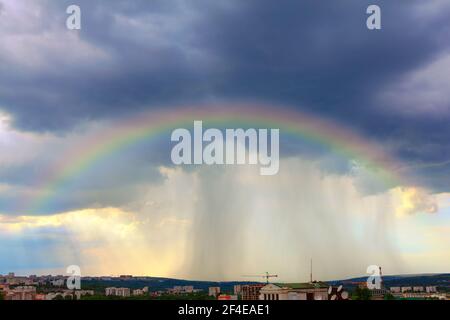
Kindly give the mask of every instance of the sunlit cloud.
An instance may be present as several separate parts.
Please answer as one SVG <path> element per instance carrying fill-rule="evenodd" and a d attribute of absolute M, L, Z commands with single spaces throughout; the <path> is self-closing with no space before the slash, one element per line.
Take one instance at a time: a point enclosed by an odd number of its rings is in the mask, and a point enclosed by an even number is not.
<path fill-rule="evenodd" d="M 393 191 L 397 194 L 400 201 L 396 209 L 396 214 L 402 216 L 400 215 L 419 213 L 437 213 L 439 209 L 438 203 L 436 197 L 425 190 L 419 188 L 411 187 L 406 187 L 404 188 L 397 188 Z"/>
<path fill-rule="evenodd" d="M 42 243 L 42 251 L 45 247 L 44 244 L 49 238 L 56 243 L 52 251 L 42 254 L 42 259 L 47 259 L 47 255 L 54 256 L 66 252 L 72 253 L 63 255 L 64 259 L 58 262 L 67 265 L 75 264 L 80 265 L 86 274 L 106 274 L 110 275 L 131 272 L 138 274 L 170 275 L 170 271 L 176 266 L 176 261 L 181 257 L 183 248 L 180 244 L 180 238 L 176 233 L 170 237 L 170 243 L 164 245 L 159 243 L 160 239 L 167 237 L 179 227 L 182 231 L 188 220 L 166 219 L 155 223 L 155 226 L 150 225 L 133 213 L 116 208 L 104 208 L 102 209 L 89 209 L 48 216 L 20 216 L 16 217 L 0 216 L 0 230 L 3 236 L 7 236 L 11 239 L 32 237 L 36 243 L 36 247 L 32 250 L 41 250 L 38 243 Z M 153 232 L 161 238 L 154 237 Z M 31 264 L 25 267 L 32 268 Z M 154 239 L 159 239 L 158 243 Z"/>

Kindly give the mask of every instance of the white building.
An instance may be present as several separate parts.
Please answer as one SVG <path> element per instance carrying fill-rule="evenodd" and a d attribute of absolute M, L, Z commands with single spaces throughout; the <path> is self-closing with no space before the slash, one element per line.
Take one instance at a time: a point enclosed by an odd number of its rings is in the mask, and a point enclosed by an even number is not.
<path fill-rule="evenodd" d="M 437 291 L 437 287 L 435 286 L 427 286 L 426 288 L 426 292 L 429 293 L 436 293 Z"/>
<path fill-rule="evenodd" d="M 414 292 L 424 292 L 424 287 L 422 286 L 414 286 L 413 289 Z"/>
<path fill-rule="evenodd" d="M 116 291 L 116 296 L 126 297 L 130 297 L 131 295 L 131 293 L 130 288 L 117 288 Z"/>
<path fill-rule="evenodd" d="M 105 295 L 108 296 L 115 296 L 116 294 L 116 289 L 118 288 L 113 287 L 109 287 L 105 289 Z"/>
<path fill-rule="evenodd" d="M 329 286 L 323 283 L 316 282 L 314 283 L 305 283 L 283 284 L 268 284 L 261 288 L 259 298 L 261 300 L 328 300 L 328 290 Z"/>
<path fill-rule="evenodd" d="M 125 297 L 129 297 L 131 296 L 131 292 L 130 288 L 120 288 L 110 287 L 105 289 L 105 295 L 108 296 L 116 296 Z"/>
<path fill-rule="evenodd" d="M 209 287 L 209 296 L 218 296 L 220 293 L 220 287 Z"/>
<path fill-rule="evenodd" d="M 401 287 L 401 292 L 403 293 L 412 291 L 412 287 Z"/>

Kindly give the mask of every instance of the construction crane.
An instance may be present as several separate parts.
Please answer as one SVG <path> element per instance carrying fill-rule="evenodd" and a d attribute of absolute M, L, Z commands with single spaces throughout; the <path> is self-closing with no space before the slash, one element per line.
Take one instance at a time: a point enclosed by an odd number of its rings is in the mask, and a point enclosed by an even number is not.
<path fill-rule="evenodd" d="M 267 272 L 263 275 L 245 275 L 242 277 L 254 277 L 265 278 L 266 280 L 267 285 L 269 283 L 269 279 L 271 278 L 278 277 L 278 275 L 272 275 L 268 273 L 270 272 Z"/>

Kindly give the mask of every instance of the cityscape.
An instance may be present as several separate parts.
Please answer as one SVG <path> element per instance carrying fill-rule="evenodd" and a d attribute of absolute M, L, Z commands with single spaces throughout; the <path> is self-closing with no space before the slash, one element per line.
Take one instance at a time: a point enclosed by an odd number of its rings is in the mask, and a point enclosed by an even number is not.
<path fill-rule="evenodd" d="M 50 275 L 40 276 L 33 275 L 27 276 L 19 276 L 12 273 L 5 275 L 0 275 L 0 299 L 7 300 L 223 300 L 243 300 L 247 301 L 266 300 L 450 300 L 450 274 L 405 276 L 397 277 L 387 276 L 385 281 L 383 276 L 380 277 L 380 285 L 376 288 L 371 288 L 363 278 L 327 282 L 314 280 L 304 283 L 285 283 L 269 282 L 270 277 L 276 277 L 267 273 L 265 282 L 230 282 L 218 283 L 123 275 L 115 277 L 81 277 L 81 287 L 77 289 L 68 289 L 69 278 L 61 275 L 55 276 Z"/>

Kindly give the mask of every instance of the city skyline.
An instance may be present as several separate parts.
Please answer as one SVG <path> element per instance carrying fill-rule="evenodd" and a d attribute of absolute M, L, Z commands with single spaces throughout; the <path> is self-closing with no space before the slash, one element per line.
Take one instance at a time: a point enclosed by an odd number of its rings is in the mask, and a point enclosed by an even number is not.
<path fill-rule="evenodd" d="M 118 277 L 86 277 L 40 276 L 21 277 L 9 272 L 8 276 L 0 276 L 0 300 L 145 300 L 236 300 L 323 300 L 412 300 L 416 299 L 425 300 L 448 300 L 448 281 L 450 274 L 405 276 L 384 276 L 356 278 L 329 282 L 311 280 L 307 282 L 297 282 L 285 283 L 277 281 L 269 281 L 270 277 L 275 279 L 277 275 L 266 273 L 266 282 L 244 282 L 240 281 L 224 282 L 190 281 L 186 280 L 145 277 L 134 277 L 130 275 L 122 275 Z"/>

